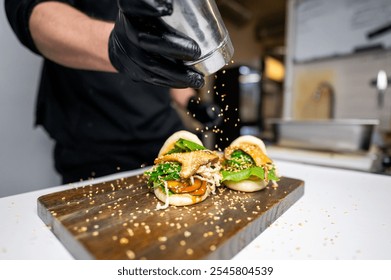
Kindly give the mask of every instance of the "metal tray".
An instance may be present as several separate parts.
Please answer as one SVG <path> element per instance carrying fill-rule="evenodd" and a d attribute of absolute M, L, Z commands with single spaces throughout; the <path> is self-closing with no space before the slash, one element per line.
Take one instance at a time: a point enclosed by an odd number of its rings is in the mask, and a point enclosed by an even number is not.
<path fill-rule="evenodd" d="M 371 119 L 343 119 L 321 120 L 300 120 L 272 119 L 268 121 L 272 126 L 276 144 L 280 146 L 305 149 L 323 150 L 341 152 L 357 152 L 368 151 L 372 142 L 373 132 L 380 121 Z"/>

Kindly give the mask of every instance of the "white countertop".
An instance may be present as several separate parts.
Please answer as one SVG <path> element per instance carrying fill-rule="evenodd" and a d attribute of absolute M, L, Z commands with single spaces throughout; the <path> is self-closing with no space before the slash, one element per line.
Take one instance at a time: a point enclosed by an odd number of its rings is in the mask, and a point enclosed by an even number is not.
<path fill-rule="evenodd" d="M 305 184 L 305 195 L 275 222 L 233 258 L 235 259 L 275 259 L 279 260 L 284 259 L 391 259 L 391 176 L 385 176 L 362 172 L 315 166 L 276 160 L 281 175 L 304 180 Z M 0 259 L 16 260 L 37 259 L 44 260 L 48 259 L 65 260 L 73 258 L 37 215 L 37 198 L 42 195 L 66 189 L 76 187 L 75 183 L 3 198 L 0 199 Z M 136 171 L 118 174 L 95 180 L 95 182 L 133 175 Z"/>

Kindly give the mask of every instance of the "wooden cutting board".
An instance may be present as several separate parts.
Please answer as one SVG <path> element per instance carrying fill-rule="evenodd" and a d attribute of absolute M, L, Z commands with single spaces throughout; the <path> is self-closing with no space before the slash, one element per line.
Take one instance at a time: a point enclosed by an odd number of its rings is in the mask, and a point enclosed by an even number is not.
<path fill-rule="evenodd" d="M 304 181 L 283 177 L 276 188 L 270 187 L 254 193 L 243 193 L 219 187 L 215 195 L 196 205 L 181 207 L 172 206 L 164 210 L 154 210 L 158 201 L 148 188 L 142 176 L 133 176 L 103 183 L 99 183 L 45 195 L 38 198 L 38 215 L 76 259 L 230 259 L 262 232 L 280 216 L 304 194 Z"/>

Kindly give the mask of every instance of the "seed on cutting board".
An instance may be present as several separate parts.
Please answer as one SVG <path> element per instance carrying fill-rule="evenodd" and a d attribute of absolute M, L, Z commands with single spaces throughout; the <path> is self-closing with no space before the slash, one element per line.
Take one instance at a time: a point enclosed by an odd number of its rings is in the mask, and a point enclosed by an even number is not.
<path fill-rule="evenodd" d="M 129 235 L 130 236 L 134 236 L 134 233 L 132 229 L 128 228 L 127 227 L 127 231 Z"/>
<path fill-rule="evenodd" d="M 166 242 L 167 241 L 167 237 L 165 236 L 162 236 L 158 237 L 158 240 L 161 242 Z"/>
<path fill-rule="evenodd" d="M 132 250 L 128 250 L 127 249 L 126 254 L 129 259 L 135 259 L 136 255 L 135 254 Z"/>
<path fill-rule="evenodd" d="M 123 237 L 122 238 L 121 237 L 119 241 L 120 243 L 120 244 L 124 245 L 129 243 L 129 240 L 127 238 Z"/>
<path fill-rule="evenodd" d="M 193 249 L 189 248 L 186 250 L 186 254 L 191 255 L 194 253 Z"/>

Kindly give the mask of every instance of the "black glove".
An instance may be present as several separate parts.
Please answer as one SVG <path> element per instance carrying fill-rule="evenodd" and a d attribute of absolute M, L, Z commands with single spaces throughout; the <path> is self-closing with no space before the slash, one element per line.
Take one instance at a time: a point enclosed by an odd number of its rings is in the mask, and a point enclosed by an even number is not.
<path fill-rule="evenodd" d="M 211 102 L 202 102 L 197 98 L 193 96 L 189 100 L 187 105 L 187 109 L 192 116 L 201 123 L 202 123 L 205 128 L 207 127 L 210 129 L 212 129 L 219 126 L 223 119 L 221 109 L 218 105 Z"/>
<path fill-rule="evenodd" d="M 143 81 L 152 84 L 176 88 L 184 88 L 188 87 L 197 88 L 201 88 L 204 84 L 204 80 L 203 75 L 192 68 L 183 64 L 184 60 L 191 61 L 199 58 L 201 51 L 198 45 L 195 41 L 172 28 L 162 21 L 160 17 L 172 14 L 173 7 L 172 0 L 118 0 L 119 12 L 114 28 L 109 39 L 109 55 L 112 65 L 121 73 L 125 73 L 131 77 L 134 81 Z"/>

